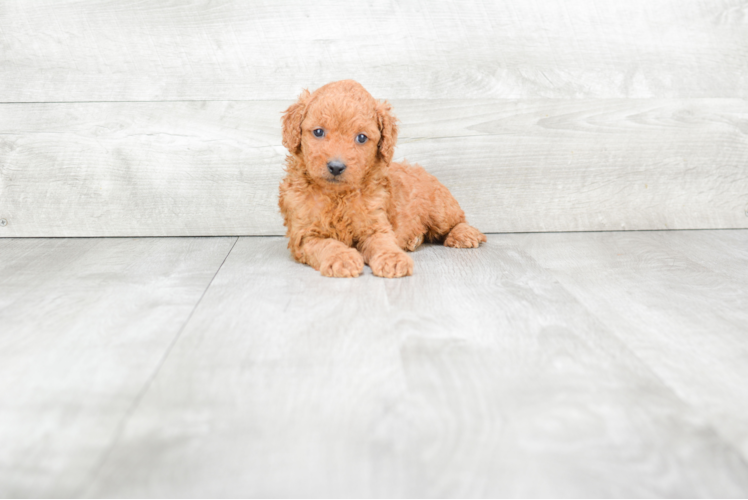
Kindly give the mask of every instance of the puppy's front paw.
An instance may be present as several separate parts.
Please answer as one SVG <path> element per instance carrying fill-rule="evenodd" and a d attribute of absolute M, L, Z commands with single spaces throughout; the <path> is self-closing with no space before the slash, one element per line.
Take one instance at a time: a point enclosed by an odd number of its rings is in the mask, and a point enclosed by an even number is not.
<path fill-rule="evenodd" d="M 356 277 L 360 275 L 363 270 L 364 262 L 363 258 L 359 252 L 351 247 L 334 253 L 323 261 L 320 266 L 320 271 L 323 276 L 332 277 Z"/>
<path fill-rule="evenodd" d="M 487 240 L 485 235 L 475 228 L 465 223 L 459 223 L 450 232 L 444 242 L 445 246 L 457 248 L 477 248 L 481 242 L 486 242 Z"/>
<path fill-rule="evenodd" d="M 373 273 L 377 276 L 388 278 L 394 278 L 412 275 L 413 271 L 413 261 L 408 255 L 401 251 L 397 252 L 386 252 L 375 256 L 369 264 Z"/>

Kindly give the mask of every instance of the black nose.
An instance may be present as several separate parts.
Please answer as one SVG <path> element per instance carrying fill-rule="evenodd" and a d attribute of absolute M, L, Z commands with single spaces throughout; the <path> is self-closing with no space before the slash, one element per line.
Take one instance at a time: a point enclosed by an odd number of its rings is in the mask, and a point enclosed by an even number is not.
<path fill-rule="evenodd" d="M 335 176 L 340 175 L 346 168 L 346 164 L 336 160 L 327 162 L 327 166 L 328 170 Z"/>

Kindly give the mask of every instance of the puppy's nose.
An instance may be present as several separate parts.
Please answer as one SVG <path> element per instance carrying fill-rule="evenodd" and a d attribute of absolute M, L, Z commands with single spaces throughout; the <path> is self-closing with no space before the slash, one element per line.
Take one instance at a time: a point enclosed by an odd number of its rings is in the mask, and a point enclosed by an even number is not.
<path fill-rule="evenodd" d="M 332 160 L 327 163 L 327 167 L 330 172 L 335 176 L 339 175 L 346 169 L 346 165 L 342 162 L 336 160 Z"/>

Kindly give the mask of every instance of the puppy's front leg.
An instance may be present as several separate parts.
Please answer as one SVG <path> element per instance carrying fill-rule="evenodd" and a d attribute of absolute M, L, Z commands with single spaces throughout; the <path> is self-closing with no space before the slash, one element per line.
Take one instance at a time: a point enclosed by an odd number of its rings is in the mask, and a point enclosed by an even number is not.
<path fill-rule="evenodd" d="M 301 260 L 320 271 L 322 275 L 329 277 L 358 277 L 363 270 L 364 260 L 362 256 L 356 249 L 352 248 L 337 240 L 326 238 L 306 237 L 300 248 Z"/>
<path fill-rule="evenodd" d="M 364 260 L 371 268 L 374 274 L 381 277 L 394 278 L 412 275 L 413 271 L 413 260 L 398 246 L 394 232 L 384 232 L 374 233 L 359 243 L 359 248 L 363 256 Z"/>

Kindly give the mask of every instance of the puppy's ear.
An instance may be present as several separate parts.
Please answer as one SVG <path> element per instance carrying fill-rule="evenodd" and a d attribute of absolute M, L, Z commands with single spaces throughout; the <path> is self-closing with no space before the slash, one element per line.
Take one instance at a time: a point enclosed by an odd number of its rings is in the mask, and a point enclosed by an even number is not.
<path fill-rule="evenodd" d="M 381 137 L 378 146 L 378 152 L 387 165 L 391 162 L 397 140 L 398 129 L 396 123 L 397 120 L 391 111 L 391 105 L 385 101 L 377 105 L 376 111 Z"/>
<path fill-rule="evenodd" d="M 306 113 L 307 104 L 311 95 L 309 91 L 305 89 L 298 98 L 297 102 L 290 106 L 284 113 L 282 119 L 282 144 L 293 154 L 298 153 L 301 143 L 301 124 Z"/>

